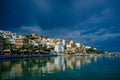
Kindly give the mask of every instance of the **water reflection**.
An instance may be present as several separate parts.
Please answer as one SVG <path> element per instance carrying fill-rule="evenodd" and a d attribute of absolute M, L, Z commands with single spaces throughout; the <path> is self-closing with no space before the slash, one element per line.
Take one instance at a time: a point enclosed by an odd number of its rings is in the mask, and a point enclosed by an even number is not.
<path fill-rule="evenodd" d="M 60 56 L 58 57 L 53 57 L 41 58 L 37 58 L 25 59 L 17 60 L 1 61 L 0 64 L 0 79 L 4 80 L 5 79 L 13 79 L 17 77 L 23 77 L 32 76 L 30 77 L 35 76 L 45 76 L 46 74 L 53 73 L 61 71 L 63 71 L 78 68 L 76 69 L 80 69 L 84 64 L 88 64 L 92 62 L 97 60 L 97 57 L 93 56 L 95 57 L 85 56 L 87 57 L 75 56 Z"/>

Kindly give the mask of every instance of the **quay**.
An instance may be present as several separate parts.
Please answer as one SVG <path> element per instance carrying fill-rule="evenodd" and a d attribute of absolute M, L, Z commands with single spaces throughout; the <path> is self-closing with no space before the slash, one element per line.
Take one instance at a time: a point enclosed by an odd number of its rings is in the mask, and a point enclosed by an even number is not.
<path fill-rule="evenodd" d="M 0 59 L 11 59 L 16 58 L 14 59 L 21 58 L 26 58 L 39 57 L 50 57 L 57 56 L 57 54 L 30 54 L 20 55 L 14 54 L 16 55 L 12 54 L 10 55 L 0 55 Z"/>

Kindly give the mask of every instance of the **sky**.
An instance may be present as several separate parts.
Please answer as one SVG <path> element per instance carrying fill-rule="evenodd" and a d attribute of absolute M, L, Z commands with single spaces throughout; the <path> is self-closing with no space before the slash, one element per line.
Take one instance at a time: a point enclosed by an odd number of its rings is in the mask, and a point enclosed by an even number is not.
<path fill-rule="evenodd" d="M 25 34 L 36 33 L 36 34 L 48 36 L 54 38 L 58 38 L 70 40 L 74 40 L 88 46 L 96 47 L 97 49 L 101 49 L 107 51 L 120 52 L 120 4 L 120 0 L 0 0 L 0 30 L 5 30 L 14 32 L 20 34 Z"/>

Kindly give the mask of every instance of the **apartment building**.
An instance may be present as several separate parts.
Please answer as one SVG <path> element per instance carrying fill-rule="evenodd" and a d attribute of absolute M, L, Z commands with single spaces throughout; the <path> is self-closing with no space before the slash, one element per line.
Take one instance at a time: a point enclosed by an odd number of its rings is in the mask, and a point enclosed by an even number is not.
<path fill-rule="evenodd" d="M 18 48 L 22 48 L 24 46 L 26 48 L 30 47 L 29 46 L 29 39 L 24 37 L 18 37 L 20 38 L 15 38 L 15 47 Z"/>

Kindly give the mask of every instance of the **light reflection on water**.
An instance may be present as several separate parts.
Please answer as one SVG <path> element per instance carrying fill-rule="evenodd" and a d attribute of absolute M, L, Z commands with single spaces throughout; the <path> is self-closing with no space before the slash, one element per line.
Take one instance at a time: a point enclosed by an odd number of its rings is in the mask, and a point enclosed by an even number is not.
<path fill-rule="evenodd" d="M 75 56 L 57 56 L 59 57 L 54 57 L 34 58 L 24 59 L 3 61 L 0 62 L 0 79 L 4 80 L 7 79 L 13 79 L 17 77 L 27 77 L 31 76 L 29 77 L 40 76 L 46 76 L 48 74 L 64 71 L 66 70 L 79 69 L 85 64 L 88 64 L 92 62 L 96 62 L 97 61 L 97 57 L 96 56 L 92 57 L 88 56 L 89 57 L 85 56 L 87 57 Z"/>
<path fill-rule="evenodd" d="M 82 57 L 83 56 L 78 56 L 68 55 L 70 56 L 66 56 L 50 57 L 32 58 L 11 60 L 0 60 L 0 80 L 68 80 L 66 79 L 71 80 L 120 80 L 120 57 L 103 57 L 91 56 L 93 57 L 88 56 Z"/>

